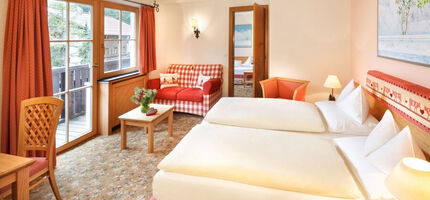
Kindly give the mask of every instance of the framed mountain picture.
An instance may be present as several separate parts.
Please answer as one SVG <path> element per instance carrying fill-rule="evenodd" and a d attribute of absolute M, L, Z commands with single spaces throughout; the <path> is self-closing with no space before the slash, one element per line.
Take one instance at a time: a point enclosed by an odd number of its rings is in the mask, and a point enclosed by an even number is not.
<path fill-rule="evenodd" d="M 430 66 L 430 4 L 429 0 L 378 0 L 378 56 L 416 63 Z"/>

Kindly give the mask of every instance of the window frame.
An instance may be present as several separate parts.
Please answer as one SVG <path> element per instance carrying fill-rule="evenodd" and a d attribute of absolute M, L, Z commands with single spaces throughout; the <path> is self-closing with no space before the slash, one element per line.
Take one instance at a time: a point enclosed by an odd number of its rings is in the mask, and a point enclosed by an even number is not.
<path fill-rule="evenodd" d="M 99 34 L 100 42 L 99 69 L 99 79 L 107 78 L 128 73 L 138 71 L 139 63 L 139 23 L 140 21 L 139 8 L 117 3 L 102 1 L 100 5 L 99 19 L 97 20 L 101 23 L 99 28 L 100 32 Z M 104 36 L 104 17 L 105 17 L 104 13 L 105 8 L 120 10 L 120 14 L 123 11 L 134 12 L 136 17 L 136 40 L 135 38 L 136 44 L 135 54 L 136 56 L 136 66 L 124 69 L 120 69 L 115 71 L 109 72 L 104 73 L 104 55 L 105 51 L 104 44 L 105 41 Z M 122 45 L 122 31 L 120 27 L 120 35 L 119 42 L 120 40 L 119 57 L 119 63 L 121 63 Z M 122 23 L 122 17 L 119 22 Z"/>

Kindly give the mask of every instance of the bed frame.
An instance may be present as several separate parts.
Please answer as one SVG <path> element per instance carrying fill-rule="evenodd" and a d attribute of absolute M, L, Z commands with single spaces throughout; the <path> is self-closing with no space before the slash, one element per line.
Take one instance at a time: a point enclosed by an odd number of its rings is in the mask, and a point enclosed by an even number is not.
<path fill-rule="evenodd" d="M 401 129 L 409 125 L 414 139 L 426 155 L 428 161 L 430 161 L 430 89 L 421 86 L 398 78 L 378 71 L 369 71 L 367 77 L 365 86 L 363 85 L 370 108 L 370 113 L 380 121 L 388 108 L 393 114 L 393 116 Z"/>

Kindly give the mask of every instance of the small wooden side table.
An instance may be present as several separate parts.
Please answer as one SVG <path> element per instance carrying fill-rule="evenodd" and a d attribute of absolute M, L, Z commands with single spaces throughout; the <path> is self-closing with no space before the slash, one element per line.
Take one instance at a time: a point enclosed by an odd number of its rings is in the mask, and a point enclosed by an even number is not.
<path fill-rule="evenodd" d="M 145 127 L 145 129 L 148 129 L 148 153 L 153 153 L 154 137 L 154 127 L 162 121 L 168 117 L 168 131 L 169 137 L 173 137 L 173 132 L 172 128 L 173 124 L 173 113 L 174 107 L 173 105 L 169 105 L 151 104 L 151 108 L 152 107 L 158 110 L 157 114 L 152 116 L 146 116 L 146 114 L 141 112 L 140 107 L 134 109 L 118 117 L 120 118 L 121 124 L 121 148 L 126 150 L 127 146 L 127 134 L 126 125 L 141 127 Z"/>
<path fill-rule="evenodd" d="M 12 198 L 16 200 L 29 200 L 29 166 L 35 162 L 33 159 L 27 158 L 11 155 L 0 153 L 0 189 L 8 185 L 12 184 Z"/>

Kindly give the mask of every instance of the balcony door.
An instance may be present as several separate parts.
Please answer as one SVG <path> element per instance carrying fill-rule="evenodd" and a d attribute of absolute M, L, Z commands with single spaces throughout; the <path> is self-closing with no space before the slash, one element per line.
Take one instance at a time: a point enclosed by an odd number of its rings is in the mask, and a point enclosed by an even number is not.
<path fill-rule="evenodd" d="M 54 95 L 65 102 L 62 112 L 56 135 L 56 145 L 59 152 L 91 136 L 94 132 L 94 94 L 94 73 L 93 69 L 94 63 L 94 27 L 93 23 L 94 19 L 94 6 L 92 0 L 48 0 L 48 21 L 50 37 L 51 55 L 52 72 Z"/>

